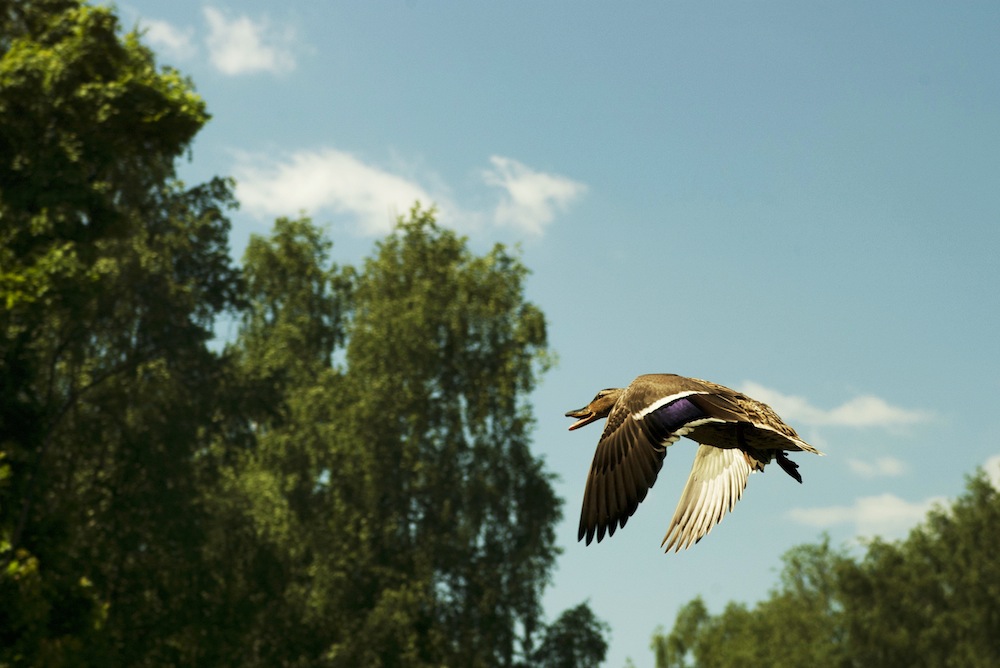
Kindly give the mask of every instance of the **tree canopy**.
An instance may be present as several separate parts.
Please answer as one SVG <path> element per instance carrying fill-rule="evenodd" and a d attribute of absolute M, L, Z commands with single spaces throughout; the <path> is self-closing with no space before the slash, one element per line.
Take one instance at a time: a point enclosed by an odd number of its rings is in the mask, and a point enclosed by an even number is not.
<path fill-rule="evenodd" d="M 191 187 L 176 180 L 175 165 L 210 116 L 188 80 L 156 62 L 137 34 L 123 34 L 113 10 L 70 0 L 0 1 L 0 665 L 486 666 L 567 665 L 552 657 L 577 654 L 596 666 L 606 653 L 605 628 L 584 603 L 547 626 L 539 603 L 557 555 L 553 531 L 562 511 L 544 464 L 530 449 L 533 420 L 528 397 L 549 361 L 545 317 L 523 294 L 527 268 L 504 246 L 476 255 L 465 239 L 438 225 L 434 211 L 416 206 L 358 267 L 333 263 L 331 241 L 310 219 L 278 219 L 271 234 L 252 238 L 240 266 L 228 257 L 232 182 L 219 178 Z M 217 321 L 223 315 L 239 324 L 233 340 L 211 346 Z"/>
<path fill-rule="evenodd" d="M 1000 547 L 1000 534 L 995 530 L 1000 517 L 1000 494 L 981 470 L 968 479 L 965 493 L 949 506 L 933 509 L 905 540 L 890 542 L 876 539 L 867 544 L 864 554 L 856 558 L 846 549 L 833 549 L 828 540 L 795 548 L 786 554 L 779 584 L 766 599 L 752 607 L 732 602 L 718 615 L 710 615 L 700 597 L 683 606 L 670 633 L 656 633 L 652 642 L 657 668 L 746 666 L 992 666 L 1000 664 L 1000 567 L 995 557 Z"/>

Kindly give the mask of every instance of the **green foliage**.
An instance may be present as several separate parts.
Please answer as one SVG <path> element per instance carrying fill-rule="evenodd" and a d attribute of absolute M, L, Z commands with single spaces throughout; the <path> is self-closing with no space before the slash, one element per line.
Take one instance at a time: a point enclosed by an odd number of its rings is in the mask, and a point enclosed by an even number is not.
<path fill-rule="evenodd" d="M 752 609 L 732 602 L 718 615 L 710 615 L 699 598 L 683 607 L 670 634 L 656 633 L 653 644 L 657 667 L 789 666 L 991 666 L 1000 661 L 1000 617 L 995 610 L 1000 590 L 1000 570 L 994 557 L 1000 545 L 995 527 L 1000 519 L 1000 495 L 981 471 L 969 479 L 966 492 L 949 507 L 936 509 L 903 542 L 872 541 L 860 561 L 830 547 L 829 542 L 796 547 L 785 555 L 779 586 Z"/>
<path fill-rule="evenodd" d="M 545 363 L 545 324 L 540 312 L 523 298 L 524 267 L 501 246 L 480 257 L 469 252 L 465 240 L 437 226 L 432 212 L 414 208 L 360 270 L 329 266 L 330 245 L 308 220 L 279 220 L 270 239 L 253 238 L 245 256 L 248 305 L 233 353 L 238 361 L 247 419 L 253 423 L 252 447 L 236 457 L 220 444 L 216 451 L 225 456 L 222 490 L 207 501 L 227 530 L 214 535 L 211 552 L 242 555 L 239 567 L 230 569 L 227 598 L 250 600 L 266 563 L 270 599 L 237 621 L 227 611 L 226 626 L 241 625 L 258 640 L 254 655 L 241 655 L 241 665 L 270 665 L 280 658 L 337 665 L 513 665 L 529 655 L 533 639 L 541 629 L 539 599 L 556 554 L 553 529 L 560 512 L 548 475 L 527 446 L 532 417 L 524 399 Z"/>
<path fill-rule="evenodd" d="M 594 615 L 588 605 L 584 603 L 563 612 L 556 621 L 545 629 L 541 645 L 534 655 L 532 665 L 542 668 L 596 668 L 603 663 L 608 649 L 608 643 L 606 637 L 610 630 L 608 626 Z"/>
<path fill-rule="evenodd" d="M 395 234 L 382 242 L 359 276 L 347 358 L 349 385 L 354 391 L 355 443 L 364 443 L 365 474 L 380 483 L 365 491 L 366 513 L 382 518 L 369 538 L 373 552 L 396 568 L 434 584 L 442 629 L 454 629 L 452 642 L 477 643 L 448 663 L 471 665 L 508 665 L 515 655 L 515 624 L 534 630 L 539 613 L 537 595 L 555 558 L 554 527 L 560 512 L 547 475 L 527 447 L 531 416 L 522 396 L 533 388 L 536 363 L 545 347 L 544 319 L 535 307 L 522 301 L 524 267 L 500 246 L 481 258 L 470 256 L 462 239 L 436 226 L 431 213 L 414 209 Z"/>
<path fill-rule="evenodd" d="M 525 266 L 502 246 L 476 256 L 463 239 L 437 225 L 433 212 L 415 207 L 359 269 L 330 263 L 331 242 L 308 220 L 278 219 L 271 237 L 251 239 L 241 271 L 232 266 L 227 247 L 232 183 L 221 178 L 190 188 L 174 181 L 174 163 L 209 116 L 190 84 L 172 70 L 159 68 L 135 34 L 121 35 L 113 10 L 70 0 L 0 0 L 0 666 L 209 665 L 272 666 L 486 666 L 598 664 L 606 651 L 605 629 L 585 604 L 567 612 L 549 628 L 541 621 L 540 598 L 557 554 L 553 530 L 561 512 L 544 465 L 528 447 L 533 418 L 526 398 L 549 363 L 544 316 L 524 295 Z M 216 318 L 226 311 L 238 317 L 239 335 L 220 353 L 207 347 Z"/>
<path fill-rule="evenodd" d="M 687 658 L 694 652 L 698 637 L 699 629 L 709 620 L 709 614 L 703 601 L 699 596 L 683 606 L 679 611 L 673 628 L 668 636 L 663 637 L 662 629 L 658 629 L 651 645 L 658 668 L 682 668 L 688 665 Z"/>
<path fill-rule="evenodd" d="M 286 389 L 289 383 L 310 381 L 322 370 L 329 367 L 334 350 L 344 344 L 344 328 L 351 291 L 351 271 L 340 272 L 336 266 L 327 268 L 332 243 L 307 219 L 293 220 L 282 218 L 276 221 L 271 239 L 252 236 L 245 253 L 248 308 L 244 314 L 239 348 L 251 375 Z"/>
<path fill-rule="evenodd" d="M 195 501 L 197 433 L 212 425 L 208 401 L 220 366 L 206 348 L 215 314 L 233 303 L 240 289 L 227 252 L 229 185 L 220 179 L 189 190 L 171 180 L 174 162 L 207 118 L 202 102 L 174 72 L 156 70 L 151 54 L 131 36 L 121 37 L 112 11 L 71 2 L 4 3 L 0 16 L 0 379 L 0 451 L 7 471 L 0 487 L 0 581 L 5 639 L 0 645 L 0 663 L 14 665 L 91 665 L 114 655 L 123 663 L 170 662 L 174 654 L 146 641 L 154 634 L 164 638 L 191 621 L 195 591 L 177 585 L 191 574 L 199 525 Z"/>
<path fill-rule="evenodd" d="M 966 493 L 948 508 L 937 508 L 901 545 L 873 541 L 862 561 L 841 575 L 844 603 L 852 612 L 847 629 L 859 662 L 867 664 L 949 666 L 988 666 L 1000 664 L 1000 615 L 996 606 L 1000 596 L 1000 566 L 996 559 L 1000 544 L 996 528 L 1000 519 L 1000 494 L 981 472 L 968 481 Z"/>

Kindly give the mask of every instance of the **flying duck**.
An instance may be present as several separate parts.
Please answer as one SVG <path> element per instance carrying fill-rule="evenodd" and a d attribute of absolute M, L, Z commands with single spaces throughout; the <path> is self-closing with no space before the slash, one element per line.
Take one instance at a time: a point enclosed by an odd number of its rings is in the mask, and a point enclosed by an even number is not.
<path fill-rule="evenodd" d="M 574 430 L 607 416 L 606 426 L 598 443 L 585 488 L 578 535 L 588 546 L 596 535 L 598 542 L 625 525 L 654 483 L 669 446 L 683 435 L 699 443 L 692 469 L 662 543 L 666 551 L 685 549 L 701 540 L 741 498 L 751 471 L 760 471 L 773 460 L 796 481 L 802 482 L 797 465 L 786 456 L 786 451 L 805 451 L 820 455 L 824 454 L 803 440 L 769 406 L 732 389 L 709 381 L 669 374 L 651 374 L 638 376 L 627 388 L 602 389 L 586 407 L 565 414 L 578 419 L 569 429 Z"/>

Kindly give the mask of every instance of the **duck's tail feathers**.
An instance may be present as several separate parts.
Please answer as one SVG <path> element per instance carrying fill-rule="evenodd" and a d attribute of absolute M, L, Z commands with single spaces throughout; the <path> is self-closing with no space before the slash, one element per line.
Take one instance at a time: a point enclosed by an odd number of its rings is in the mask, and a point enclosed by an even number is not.
<path fill-rule="evenodd" d="M 799 466 L 795 462 L 788 458 L 784 451 L 778 451 L 776 455 L 776 460 L 779 466 L 791 477 L 801 484 L 802 482 L 802 478 L 798 471 Z"/>

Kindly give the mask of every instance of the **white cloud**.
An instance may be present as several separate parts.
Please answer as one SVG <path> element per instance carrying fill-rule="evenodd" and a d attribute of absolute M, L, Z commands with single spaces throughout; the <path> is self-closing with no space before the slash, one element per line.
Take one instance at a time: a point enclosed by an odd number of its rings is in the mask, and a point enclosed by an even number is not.
<path fill-rule="evenodd" d="M 907 409 L 893 406 L 877 396 L 867 395 L 858 396 L 832 409 L 821 409 L 810 404 L 805 398 L 781 393 L 748 380 L 740 387 L 743 392 L 769 405 L 783 417 L 789 421 L 798 421 L 811 426 L 829 425 L 834 426 L 865 427 L 879 426 L 884 427 L 897 426 L 918 423 L 930 419 L 930 414 L 924 411 Z"/>
<path fill-rule="evenodd" d="M 800 523 L 815 527 L 826 528 L 837 525 L 852 524 L 857 534 L 868 537 L 877 535 L 886 538 L 900 538 L 911 528 L 924 519 L 928 511 L 936 505 L 946 503 L 945 497 L 933 497 L 917 502 L 908 502 L 892 494 L 885 493 L 880 495 L 857 498 L 851 506 L 833 506 L 804 509 L 792 509 L 787 513 L 790 518 Z"/>
<path fill-rule="evenodd" d="M 289 29 L 275 32 L 267 19 L 256 21 L 245 15 L 230 18 L 221 11 L 207 5 L 203 10 L 210 32 L 206 39 L 211 63 L 224 74 L 235 75 L 262 71 L 276 73 L 288 72 L 295 68 L 295 59 L 289 47 L 294 39 L 294 33 Z"/>
<path fill-rule="evenodd" d="M 996 489 L 1000 490 L 1000 454 L 989 457 L 985 462 L 982 467 L 988 478 Z"/>
<path fill-rule="evenodd" d="M 191 58 L 198 50 L 193 41 L 193 28 L 180 29 L 166 21 L 145 18 L 142 22 L 146 41 L 153 47 L 172 58 Z"/>
<path fill-rule="evenodd" d="M 534 235 L 540 235 L 545 227 L 552 221 L 557 211 L 564 211 L 569 204 L 586 190 L 586 186 L 563 176 L 536 171 L 515 160 L 499 156 L 490 157 L 493 168 L 485 171 L 483 175 L 485 183 L 505 189 L 506 193 L 494 212 L 495 223 L 514 227 Z"/>
<path fill-rule="evenodd" d="M 328 148 L 314 151 L 304 150 L 292 153 L 282 161 L 263 166 L 260 158 L 242 156 L 234 170 L 237 180 L 237 197 L 245 208 L 259 215 L 293 215 L 302 209 L 312 214 L 322 210 L 355 216 L 359 220 L 363 233 L 382 234 L 391 230 L 398 215 L 406 213 L 417 200 L 427 207 L 436 201 L 423 187 L 413 181 L 365 163 L 347 152 Z M 449 207 L 448 203 L 437 201 L 438 208 L 445 214 Z"/>
<path fill-rule="evenodd" d="M 449 199 L 447 186 L 433 173 L 425 169 L 420 170 L 422 183 L 399 172 L 411 173 L 415 170 L 398 166 L 394 171 L 369 164 L 349 153 L 331 148 L 313 150 L 298 150 L 276 160 L 247 154 L 239 155 L 233 170 L 237 180 L 237 196 L 242 205 L 252 213 L 263 216 L 293 215 L 303 210 L 313 215 L 323 211 L 355 217 L 360 222 L 361 233 L 375 235 L 390 232 L 398 215 L 404 214 L 418 201 L 425 206 L 435 205 L 443 221 L 455 227 L 477 228 L 487 216 L 480 212 L 462 209 Z M 525 204 L 525 212 L 517 226 L 518 231 L 539 235 L 553 215 L 552 207 L 557 203 L 562 207 L 569 201 L 564 197 L 553 195 L 554 189 L 549 189 L 551 202 L 537 204 L 543 211 L 533 211 Z M 512 165 L 521 176 L 515 176 L 513 192 L 519 192 L 523 203 L 531 198 L 519 189 L 532 189 L 523 182 L 535 180 L 558 182 L 562 177 L 541 174 L 511 159 L 492 158 L 493 165 Z M 495 220 L 500 224 L 508 224 L 507 220 Z M 544 190 L 546 186 L 536 186 L 536 190 Z M 501 208 L 511 203 L 503 202 Z"/>
<path fill-rule="evenodd" d="M 906 469 L 906 465 L 903 461 L 893 457 L 881 457 L 870 461 L 855 459 L 849 459 L 847 463 L 851 471 L 863 477 L 894 476 L 902 475 Z"/>
<path fill-rule="evenodd" d="M 920 501 L 910 502 L 888 492 L 878 495 L 857 498 L 852 505 L 840 505 L 810 508 L 798 508 L 787 511 L 787 516 L 796 522 L 818 528 L 828 528 L 839 525 L 852 525 L 856 535 L 860 537 L 879 536 L 886 539 L 902 538 L 912 528 L 924 520 L 928 512 L 936 506 L 946 509 L 950 508 L 950 501 L 944 496 L 933 496 Z M 848 462 L 852 469 L 864 475 L 894 475 L 904 464 L 886 456 L 869 465 L 853 460 Z M 993 486 L 1000 490 L 1000 454 L 987 457 L 982 467 Z"/>

